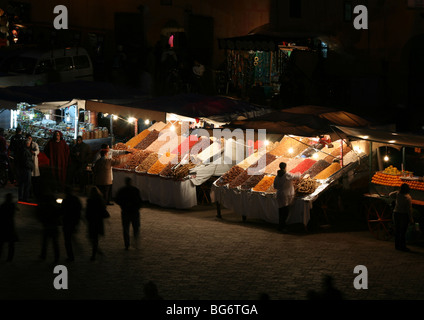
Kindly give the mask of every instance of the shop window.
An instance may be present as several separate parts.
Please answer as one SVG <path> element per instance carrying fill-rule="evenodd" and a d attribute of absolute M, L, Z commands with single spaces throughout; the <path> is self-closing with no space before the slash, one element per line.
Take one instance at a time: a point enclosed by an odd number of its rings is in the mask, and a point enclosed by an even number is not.
<path fill-rule="evenodd" d="M 353 11 L 352 2 L 350 1 L 344 1 L 344 21 L 349 22 L 353 21 L 352 20 Z"/>
<path fill-rule="evenodd" d="M 73 69 L 73 62 L 71 57 L 61 57 L 55 59 L 55 64 L 56 70 L 60 72 L 64 71 L 68 71 Z"/>
<path fill-rule="evenodd" d="M 79 56 L 75 56 L 73 57 L 76 70 L 77 69 L 85 69 L 90 68 L 90 63 L 88 58 L 89 57 L 85 55 L 81 55 Z"/>
<path fill-rule="evenodd" d="M 290 0 L 289 5 L 289 12 L 290 18 L 301 18 L 301 14 L 302 4 L 301 0 Z"/>

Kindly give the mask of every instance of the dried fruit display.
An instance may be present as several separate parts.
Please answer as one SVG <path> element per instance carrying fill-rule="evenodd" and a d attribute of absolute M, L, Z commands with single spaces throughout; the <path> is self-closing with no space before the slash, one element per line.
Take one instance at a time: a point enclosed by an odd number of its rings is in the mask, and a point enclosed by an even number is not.
<path fill-rule="evenodd" d="M 120 142 L 116 144 L 115 144 L 112 149 L 117 150 L 127 150 L 130 148 L 125 144 Z"/>
<path fill-rule="evenodd" d="M 255 163 L 265 154 L 266 154 L 266 150 L 264 149 L 262 149 L 250 155 L 242 161 L 236 165 L 244 169 L 246 169 L 250 166 Z"/>
<path fill-rule="evenodd" d="M 237 165 L 235 165 L 228 171 L 218 179 L 215 183 L 218 186 L 223 186 L 229 183 L 233 180 L 241 173 L 245 170 L 243 169 Z"/>
<path fill-rule="evenodd" d="M 247 168 L 250 175 L 256 174 L 260 174 L 264 173 L 266 166 L 267 166 L 273 162 L 276 158 L 276 156 L 269 153 L 266 153 L 257 161 Z"/>
<path fill-rule="evenodd" d="M 175 164 L 174 164 L 171 162 L 165 166 L 165 167 L 159 174 L 160 176 L 170 178 L 174 177 L 174 174 L 173 167 L 177 165 Z"/>
<path fill-rule="evenodd" d="M 315 179 L 308 177 L 307 178 L 303 178 L 298 180 L 297 183 L 294 184 L 295 190 L 296 193 L 301 194 L 312 194 L 316 189 L 319 185 L 319 184 Z"/>
<path fill-rule="evenodd" d="M 274 190 L 273 185 L 275 178 L 275 176 L 264 176 L 257 185 L 253 187 L 253 191 L 260 192 L 273 192 L 275 189 Z"/>
<path fill-rule="evenodd" d="M 333 163 L 314 177 L 318 180 L 325 179 L 326 179 L 341 169 L 341 167 L 339 163 L 336 162 Z"/>
<path fill-rule="evenodd" d="M 364 152 L 359 153 L 353 150 L 352 150 L 346 154 L 343 158 L 343 165 L 347 165 L 353 162 L 355 162 L 359 160 L 361 158 L 366 155 Z"/>
<path fill-rule="evenodd" d="M 195 155 L 199 154 L 204 150 L 210 146 L 213 142 L 210 138 L 206 137 L 200 137 L 200 139 L 194 144 L 192 148 L 190 148 L 190 155 Z"/>
<path fill-rule="evenodd" d="M 157 153 L 150 153 L 135 169 L 136 172 L 145 173 L 150 169 L 150 168 L 158 159 L 159 158 Z"/>
<path fill-rule="evenodd" d="M 316 163 L 316 161 L 312 159 L 305 159 L 295 167 L 289 171 L 292 173 L 300 173 L 302 174 L 309 169 L 312 165 Z"/>
<path fill-rule="evenodd" d="M 341 140 L 337 140 L 339 141 L 332 142 L 331 147 L 330 147 L 327 145 L 321 149 L 319 151 L 315 157 L 314 155 L 314 159 L 317 160 L 321 160 L 325 159 L 328 155 L 330 155 L 336 150 L 340 150 Z"/>
<path fill-rule="evenodd" d="M 164 133 L 160 132 L 158 138 L 144 150 L 163 154 L 167 152 L 168 152 L 178 146 L 178 144 L 181 138 L 181 136 L 177 136 L 173 134 L 171 135 Z"/>
<path fill-rule="evenodd" d="M 325 169 L 331 164 L 324 160 L 319 160 L 314 164 L 306 171 L 304 173 L 305 176 L 308 175 L 312 178 L 313 178 L 319 173 Z"/>
<path fill-rule="evenodd" d="M 229 188 L 235 188 L 239 186 L 244 183 L 244 182 L 250 178 L 250 175 L 248 175 L 247 170 L 248 169 L 246 169 L 242 171 L 236 178 L 231 181 L 230 182 L 228 185 Z"/>
<path fill-rule="evenodd" d="M 304 160 L 303 158 L 293 158 L 291 159 L 287 162 L 286 171 L 289 172 Z"/>
<path fill-rule="evenodd" d="M 190 135 L 190 136 L 182 140 L 182 141 L 178 146 L 178 147 L 172 150 L 171 153 L 176 154 L 183 156 L 189 152 L 193 146 L 197 143 L 199 139 L 198 137 L 194 135 Z"/>
<path fill-rule="evenodd" d="M 149 135 L 151 131 L 147 129 L 145 129 L 140 133 L 126 142 L 126 145 L 130 148 L 134 148 L 145 138 Z"/>
<path fill-rule="evenodd" d="M 184 164 L 175 169 L 173 174 L 176 180 L 181 180 L 188 176 L 190 170 L 196 166 L 195 164 L 191 163 L 186 163 L 188 164 Z"/>
<path fill-rule="evenodd" d="M 270 154 L 277 156 L 288 157 L 288 158 L 295 157 L 309 147 L 311 142 L 310 138 L 292 137 L 284 136 L 280 142 L 277 147 L 270 151 Z"/>
<path fill-rule="evenodd" d="M 159 131 L 155 130 L 151 131 L 149 131 L 149 134 L 138 144 L 134 147 L 137 149 L 145 150 L 148 147 L 157 139 L 159 135 Z"/>
<path fill-rule="evenodd" d="M 169 122 L 159 131 L 165 132 L 163 131 L 169 130 L 174 132 L 178 135 L 181 135 L 182 133 L 182 126 L 180 122 L 176 121 L 171 121 L 173 122 Z"/>
<path fill-rule="evenodd" d="M 176 155 L 172 155 L 168 153 L 168 154 L 163 155 L 151 166 L 147 172 L 147 173 L 157 175 L 163 170 L 165 169 L 165 167 L 177 157 Z"/>
<path fill-rule="evenodd" d="M 120 164 L 117 165 L 116 168 L 120 168 L 128 170 L 135 170 L 136 167 L 146 158 L 150 155 L 150 152 L 148 152 L 141 150 L 136 150 L 136 151 L 123 156 Z"/>
<path fill-rule="evenodd" d="M 240 189 L 245 190 L 249 190 L 256 186 L 260 181 L 264 178 L 265 174 L 261 174 L 257 175 L 253 175 L 248 178 L 245 182 L 241 184 Z"/>
<path fill-rule="evenodd" d="M 167 125 L 164 122 L 160 121 L 159 122 L 155 122 L 153 125 L 148 128 L 148 130 L 152 131 L 155 130 L 160 131 Z"/>
<path fill-rule="evenodd" d="M 212 158 L 211 162 L 212 160 L 213 162 L 213 157 L 222 151 L 222 145 L 220 142 L 216 141 L 209 146 L 203 150 L 203 151 L 196 155 L 195 159 L 201 162 L 204 162 Z"/>
<path fill-rule="evenodd" d="M 338 148 L 333 150 L 330 155 L 328 155 L 323 159 L 326 161 L 330 163 L 331 163 L 335 160 L 333 159 L 340 159 L 341 157 L 340 147 Z M 343 144 L 343 155 L 344 155 L 348 154 L 351 150 L 352 149 L 345 144 Z"/>
<path fill-rule="evenodd" d="M 265 169 L 265 174 L 268 174 L 277 175 L 277 171 L 279 170 L 279 164 L 282 162 L 288 163 L 291 159 L 289 158 L 279 157 L 270 163 Z"/>

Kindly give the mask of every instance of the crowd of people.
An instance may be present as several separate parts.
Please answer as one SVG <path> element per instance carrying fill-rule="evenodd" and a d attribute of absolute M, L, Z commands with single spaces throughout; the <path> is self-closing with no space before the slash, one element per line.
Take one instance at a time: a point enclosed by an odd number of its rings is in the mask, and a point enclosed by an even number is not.
<path fill-rule="evenodd" d="M 62 230 L 67 259 L 68 263 L 75 260 L 73 247 L 74 237 L 77 232 L 80 220 L 84 219 L 87 226 L 87 235 L 92 245 L 91 260 L 96 260 L 96 256 L 102 252 L 99 248 L 99 238 L 105 234 L 104 219 L 111 217 L 106 206 L 113 205 L 111 190 L 113 178 L 112 166 L 120 161 L 112 158 L 109 145 L 103 143 L 97 153 L 93 153 L 89 145 L 79 136 L 74 145 L 69 146 L 60 131 L 55 131 L 44 148 L 43 153 L 48 161 L 40 169 L 39 162 L 40 148 L 29 133 L 23 134 L 21 128 L 18 127 L 14 136 L 11 137 L 9 146 L 4 139 L 4 145 L 0 142 L 2 156 L 6 157 L 10 167 L 10 182 L 17 187 L 18 203 L 27 204 L 36 204 L 37 218 L 42 227 L 41 249 L 39 258 L 45 260 L 47 256 L 47 248 L 51 243 L 53 250 L 54 261 L 58 262 L 60 257 L 59 238 Z M 117 191 L 116 203 L 121 207 L 124 244 L 126 251 L 130 245 L 129 229 L 132 224 L 137 247 L 140 230 L 140 210 L 142 203 L 140 192 L 131 182 L 128 178 L 124 187 Z M 13 193 L 9 192 L 1 206 L 0 219 L 0 256 L 3 244 L 8 244 L 7 261 L 12 261 L 15 249 L 14 243 L 19 240 L 14 221 L 15 212 L 19 209 L 14 198 Z M 87 181 L 87 165 L 91 163 L 93 177 L 92 181 Z M 80 196 L 88 197 L 84 206 Z M 76 195 L 76 190 L 80 190 L 80 195 Z M 89 185 L 88 191 L 86 196 L 86 189 Z"/>

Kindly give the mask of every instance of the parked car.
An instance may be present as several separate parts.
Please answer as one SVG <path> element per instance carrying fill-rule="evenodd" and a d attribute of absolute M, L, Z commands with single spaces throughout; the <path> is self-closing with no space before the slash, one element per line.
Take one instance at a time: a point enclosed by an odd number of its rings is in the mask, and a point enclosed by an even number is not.
<path fill-rule="evenodd" d="M 92 62 L 86 50 L 80 47 L 71 47 L 60 49 L 48 50 L 32 49 L 22 50 L 4 55 L 0 62 L 0 87 L 17 86 L 32 86 L 45 84 L 49 82 L 63 82 L 79 80 L 93 81 L 93 67 Z"/>

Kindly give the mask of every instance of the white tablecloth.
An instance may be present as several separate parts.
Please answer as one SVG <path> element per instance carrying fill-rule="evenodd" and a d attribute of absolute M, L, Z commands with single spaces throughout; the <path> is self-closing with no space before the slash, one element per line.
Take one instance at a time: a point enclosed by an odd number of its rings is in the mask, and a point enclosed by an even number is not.
<path fill-rule="evenodd" d="M 211 195 L 212 201 L 219 202 L 221 206 L 232 210 L 236 213 L 246 217 L 248 219 L 261 219 L 271 223 L 278 224 L 279 220 L 277 200 L 275 194 L 263 195 L 257 192 L 251 192 L 241 191 L 237 189 L 229 189 L 225 187 L 217 187 L 213 184 L 211 191 Z M 295 198 L 294 204 L 290 207 L 289 216 L 286 222 L 288 224 L 302 223 L 306 226 L 310 219 L 310 211 L 312 207 L 312 201 L 305 200 L 300 198 Z"/>
<path fill-rule="evenodd" d="M 127 171 L 113 170 L 113 196 L 115 196 L 117 191 L 125 184 L 125 177 L 131 177 L 133 181 L 133 185 L 139 188 L 143 200 L 164 207 L 182 209 L 187 209 L 197 205 L 197 200 L 196 187 L 190 180 L 180 181 L 175 181 L 171 179 L 167 179 L 152 175 L 143 175 Z"/>

